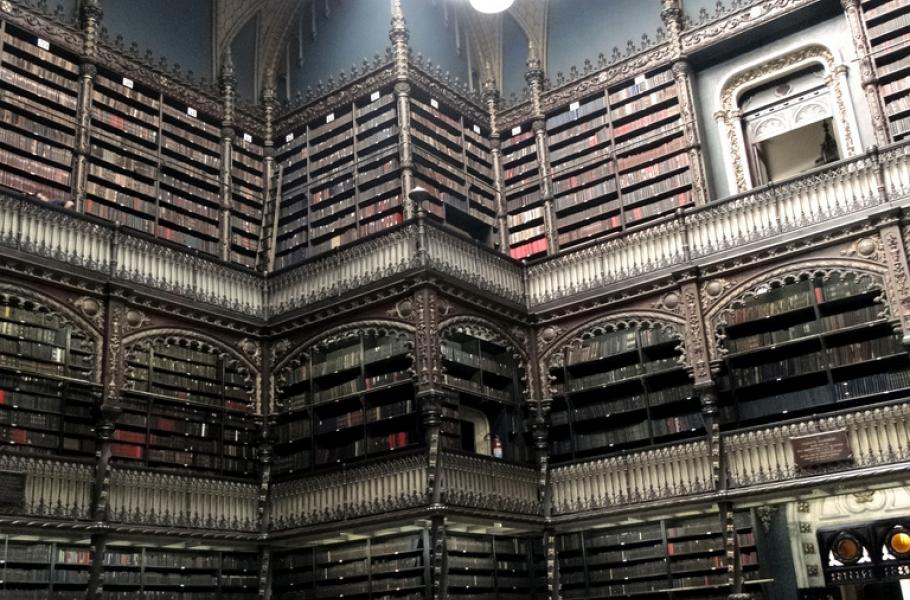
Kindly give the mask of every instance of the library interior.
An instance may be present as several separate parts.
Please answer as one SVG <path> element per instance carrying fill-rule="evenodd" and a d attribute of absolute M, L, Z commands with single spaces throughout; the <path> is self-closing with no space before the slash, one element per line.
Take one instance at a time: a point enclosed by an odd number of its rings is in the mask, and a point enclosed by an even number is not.
<path fill-rule="evenodd" d="M 910 600 L 910 0 L 0 0 L 0 600 Z"/>

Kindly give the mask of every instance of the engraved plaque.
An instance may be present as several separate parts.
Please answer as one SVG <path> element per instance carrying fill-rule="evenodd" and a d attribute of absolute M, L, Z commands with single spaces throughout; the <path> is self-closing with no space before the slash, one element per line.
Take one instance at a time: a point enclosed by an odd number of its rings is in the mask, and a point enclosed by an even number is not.
<path fill-rule="evenodd" d="M 794 457 L 798 467 L 803 468 L 819 465 L 853 460 L 853 453 L 849 443 L 846 430 L 831 431 L 790 438 L 794 453 Z"/>

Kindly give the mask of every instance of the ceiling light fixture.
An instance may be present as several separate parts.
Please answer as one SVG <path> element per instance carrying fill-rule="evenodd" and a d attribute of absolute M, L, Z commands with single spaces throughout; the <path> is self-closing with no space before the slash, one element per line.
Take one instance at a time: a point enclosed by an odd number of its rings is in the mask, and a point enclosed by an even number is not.
<path fill-rule="evenodd" d="M 473 8 L 479 12 L 487 14 L 495 14 L 506 10 L 513 4 L 514 0 L 470 0 L 470 3 Z"/>

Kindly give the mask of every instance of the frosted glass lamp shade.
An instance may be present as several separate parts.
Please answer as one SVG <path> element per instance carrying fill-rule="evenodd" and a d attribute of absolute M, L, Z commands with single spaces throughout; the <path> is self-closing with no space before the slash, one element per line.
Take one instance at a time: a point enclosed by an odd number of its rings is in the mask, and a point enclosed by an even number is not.
<path fill-rule="evenodd" d="M 501 12 L 509 8 L 513 4 L 514 0 L 470 0 L 470 3 L 473 8 L 479 12 L 489 14 L 493 14 Z"/>

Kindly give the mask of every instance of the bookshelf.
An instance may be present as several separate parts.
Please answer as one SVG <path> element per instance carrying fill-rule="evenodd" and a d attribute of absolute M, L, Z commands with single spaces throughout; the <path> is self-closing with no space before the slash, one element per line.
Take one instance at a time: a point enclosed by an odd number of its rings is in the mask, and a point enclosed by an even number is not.
<path fill-rule="evenodd" d="M 220 356 L 212 349 L 198 345 L 178 345 L 155 339 L 143 341 L 127 349 L 127 383 L 121 403 L 122 411 L 113 434 L 112 457 L 122 464 L 168 468 L 184 468 L 236 476 L 250 476 L 256 473 L 255 450 L 257 427 L 254 417 L 255 385 L 236 365 Z"/>
<path fill-rule="evenodd" d="M 443 386 L 446 390 L 443 403 L 440 442 L 441 448 L 493 456 L 492 448 L 495 437 L 501 442 L 503 459 L 515 462 L 523 462 L 529 459 L 525 422 L 520 399 L 520 386 L 523 370 L 513 356 L 511 350 L 484 330 L 458 331 L 446 332 L 441 343 L 441 353 L 443 368 Z"/>
<path fill-rule="evenodd" d="M 445 537 L 447 594 L 450 599 L 460 598 L 506 600 L 539 600 L 547 598 L 547 579 L 542 542 L 535 538 L 447 532 Z"/>
<path fill-rule="evenodd" d="M 719 514 L 714 513 L 701 516 L 646 522 L 632 526 L 589 530 L 558 535 L 556 539 L 558 579 L 561 599 L 619 598 L 632 595 L 648 598 L 697 598 L 701 600 L 718 600 L 727 598 L 729 587 L 722 522 Z M 760 599 L 760 574 L 753 516 L 748 510 L 733 513 L 741 565 L 747 591 Z"/>
<path fill-rule="evenodd" d="M 878 78 L 879 88 L 893 141 L 905 140 L 910 130 L 910 44 L 910 3 L 906 0 L 864 0 L 861 4 L 867 35 Z"/>
<path fill-rule="evenodd" d="M 100 387 L 93 382 L 96 359 L 94 344 L 87 334 L 50 312 L 29 303 L 16 303 L 6 298 L 0 305 L 0 442 L 6 450 L 36 454 L 90 457 L 95 454 L 95 440 L 93 410 L 100 396 Z"/>
<path fill-rule="evenodd" d="M 59 535 L 51 539 L 38 535 L 21 536 L 11 535 L 0 535 L 0 600 L 81 600 L 87 594 L 92 558 L 92 552 L 86 540 L 62 540 Z"/>
<path fill-rule="evenodd" d="M 551 457 L 557 461 L 600 455 L 646 445 L 663 443 L 703 434 L 704 428 L 699 401 L 694 393 L 688 371 L 681 362 L 682 352 L 680 336 L 672 327 L 657 323 L 619 328 L 587 338 L 583 343 L 565 349 L 559 366 L 549 369 L 555 391 L 550 417 L 550 439 Z"/>
<path fill-rule="evenodd" d="M 107 544 L 103 559 L 103 588 L 102 597 L 106 600 L 126 600 L 137 597 L 158 600 L 201 600 L 205 598 L 217 598 L 223 600 L 253 600 L 258 597 L 259 577 L 259 553 L 230 550 L 178 550 L 169 548 L 147 547 L 131 542 L 112 541 Z"/>
<path fill-rule="evenodd" d="M 492 157 L 487 131 L 479 124 L 462 117 L 457 111 L 416 87 L 409 97 L 411 137 L 413 147 L 415 184 L 429 191 L 430 200 L 424 209 L 483 244 L 493 245 L 496 209 Z"/>
<path fill-rule="evenodd" d="M 231 211 L 231 262 L 255 269 L 262 225 L 263 203 L 263 183 L 264 151 L 262 138 L 246 132 L 238 132 L 233 141 Z"/>
<path fill-rule="evenodd" d="M 724 354 L 724 374 L 720 379 L 722 414 L 727 425 L 746 425 L 868 403 L 890 398 L 910 387 L 910 366 L 906 352 L 877 298 L 881 296 L 881 284 L 868 276 L 848 273 L 800 280 L 783 285 L 762 287 L 753 295 L 735 305 L 722 316 L 718 332 Z"/>
<path fill-rule="evenodd" d="M 662 67 L 609 87 L 606 91 L 575 101 L 548 114 L 546 121 L 550 174 L 553 181 L 555 222 L 560 250 L 666 215 L 691 204 L 691 179 L 686 145 L 674 78 L 669 67 Z"/>
<path fill-rule="evenodd" d="M 51 200 L 70 200 L 72 150 L 74 143 L 76 115 L 78 100 L 78 58 L 44 40 L 4 22 L 0 23 L 0 138 L 0 185 L 30 193 L 42 193 Z"/>
<path fill-rule="evenodd" d="M 370 598 L 374 600 L 423 600 L 429 579 L 427 571 L 429 546 L 427 530 L 406 533 L 371 537 L 359 541 L 327 544 L 278 552 L 273 559 L 272 574 L 272 597 L 276 600 L 298 600 L 346 598 Z"/>
<path fill-rule="evenodd" d="M 509 255 L 516 259 L 529 259 L 543 256 L 548 252 L 544 213 L 545 207 L 540 187 L 540 172 L 534 133 L 530 123 L 523 123 L 502 134 L 502 155 L 503 187 L 509 233 Z"/>
<path fill-rule="evenodd" d="M 380 456 L 415 447 L 422 443 L 418 408 L 415 401 L 412 362 L 413 339 L 409 334 L 377 333 L 355 333 L 319 343 L 303 353 L 299 365 L 284 369 L 278 389 L 279 413 L 273 417 L 272 431 L 276 438 L 274 471 L 278 476 L 347 462 L 369 456 Z"/>
<path fill-rule="evenodd" d="M 381 88 L 305 123 L 284 129 L 278 124 L 279 133 L 274 141 L 277 161 L 282 173 L 275 265 L 278 270 L 396 225 L 403 220 L 399 161 L 397 112 L 391 88 Z"/>

